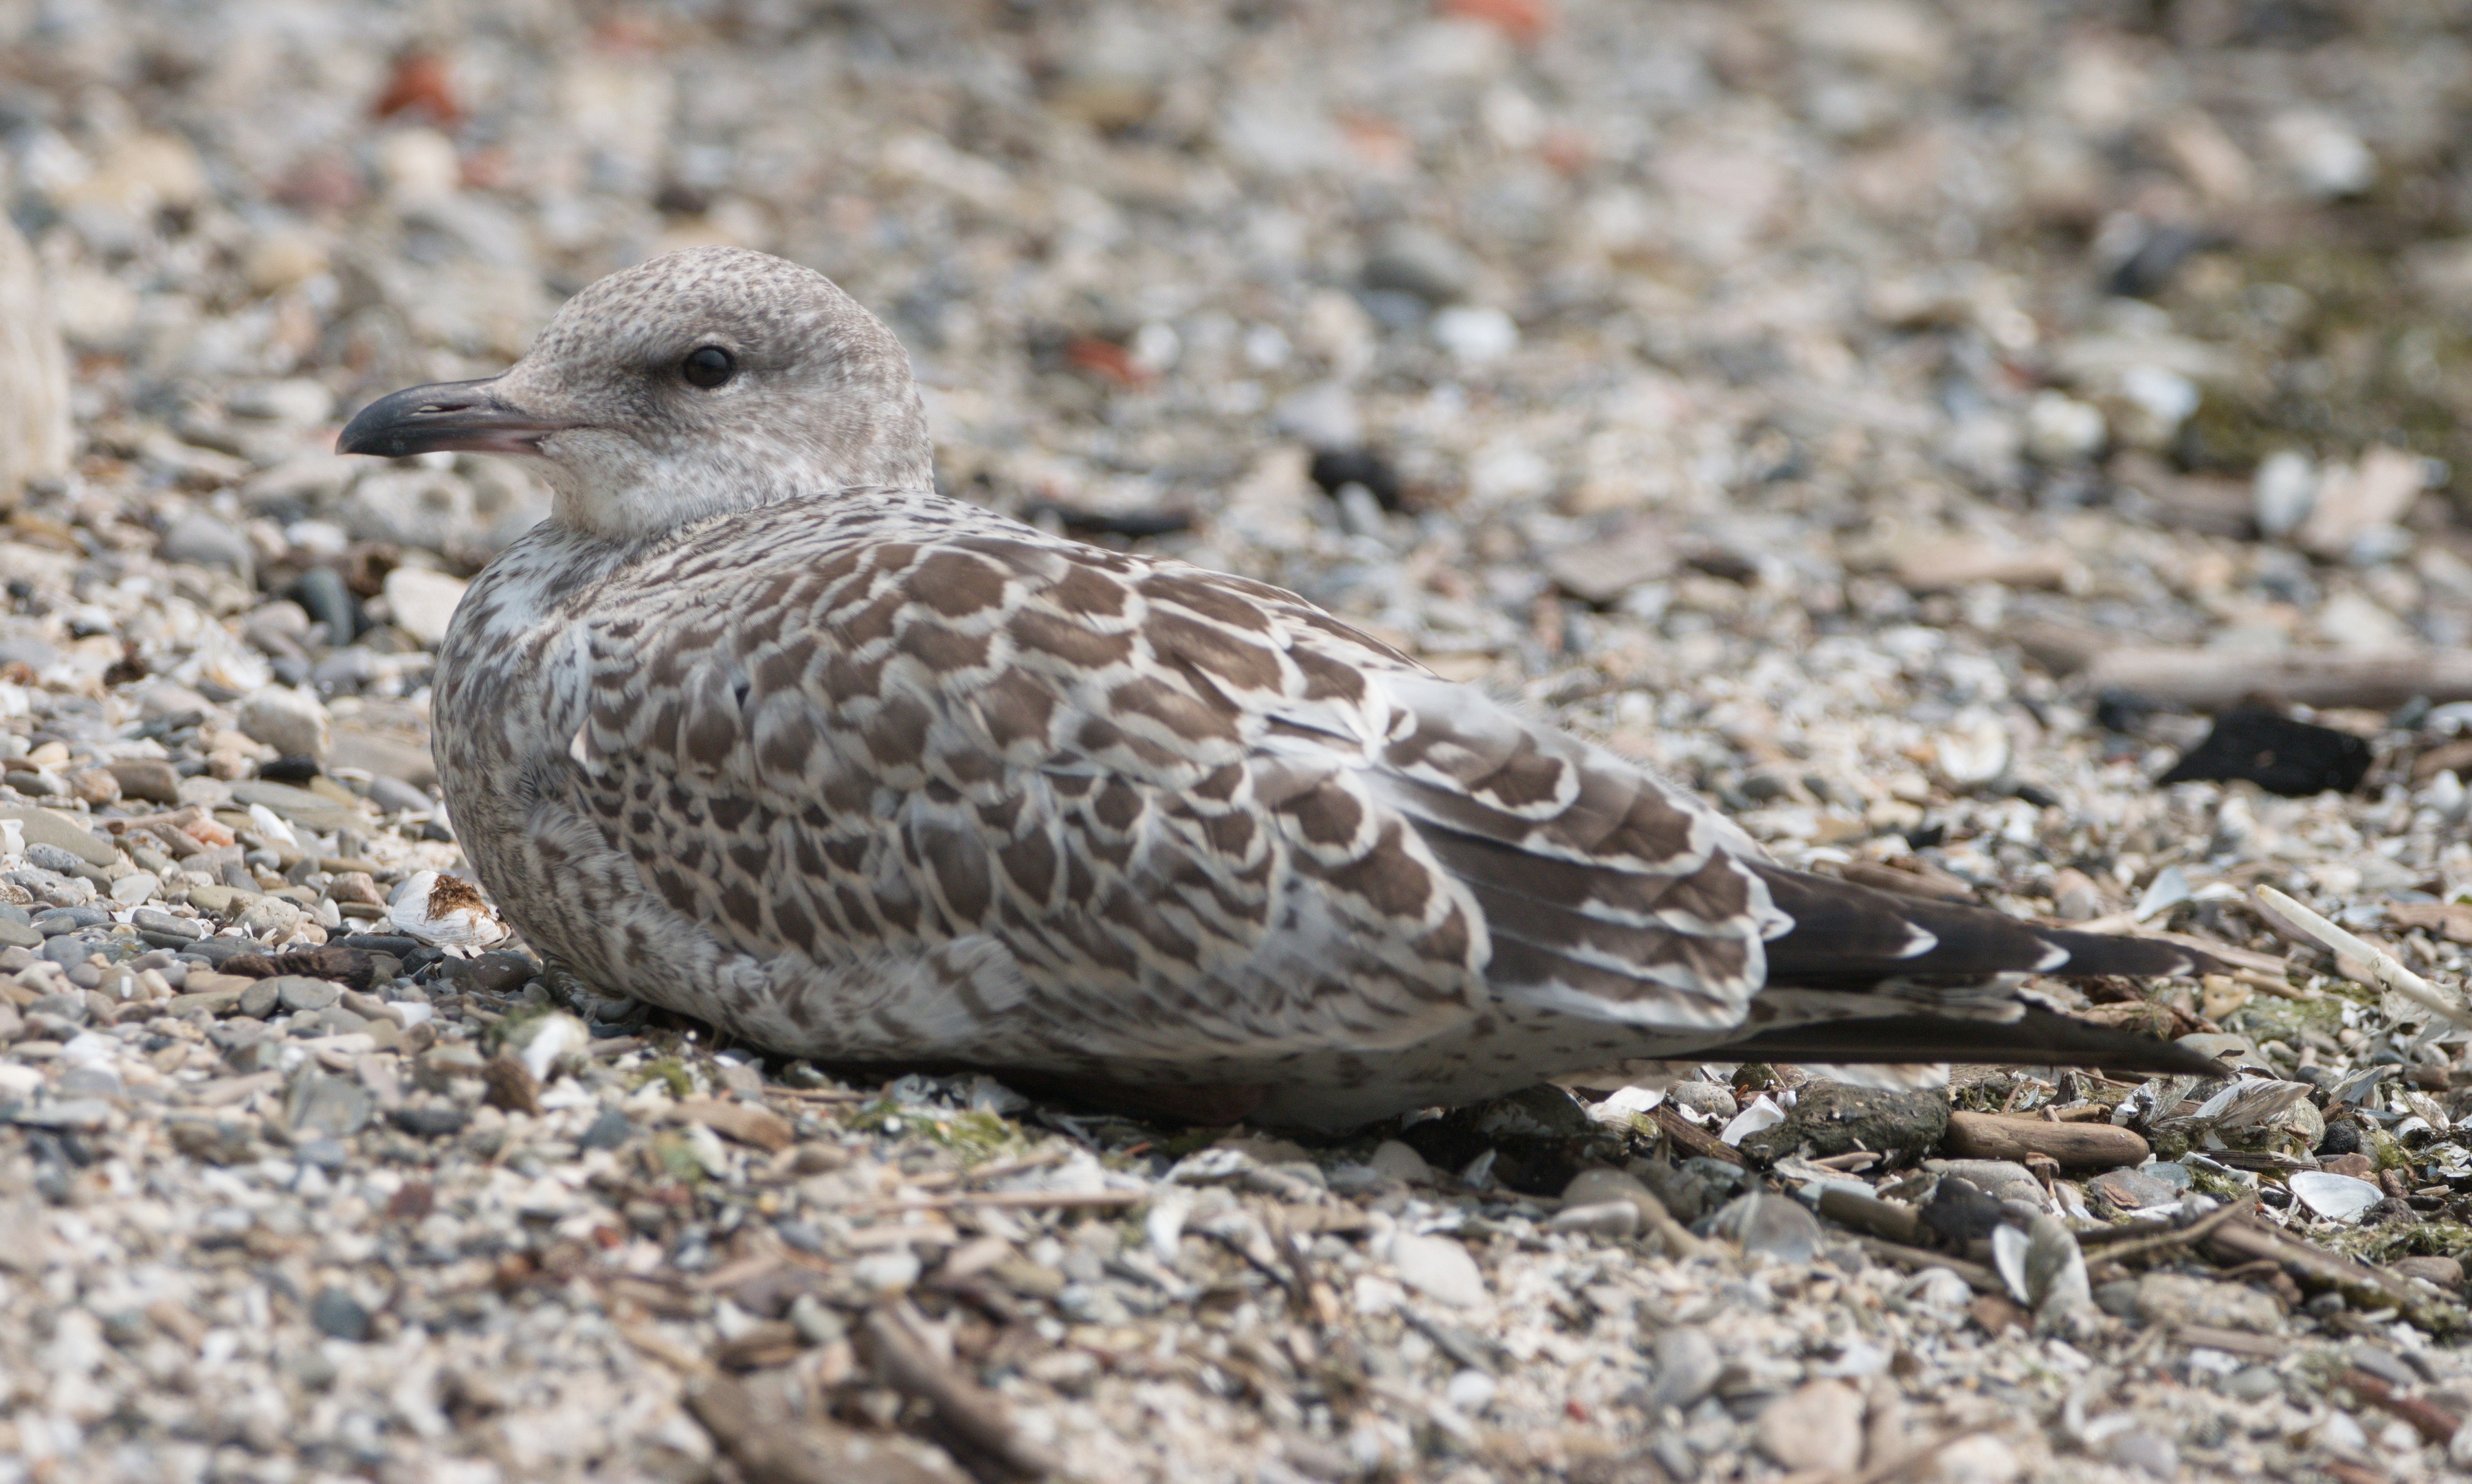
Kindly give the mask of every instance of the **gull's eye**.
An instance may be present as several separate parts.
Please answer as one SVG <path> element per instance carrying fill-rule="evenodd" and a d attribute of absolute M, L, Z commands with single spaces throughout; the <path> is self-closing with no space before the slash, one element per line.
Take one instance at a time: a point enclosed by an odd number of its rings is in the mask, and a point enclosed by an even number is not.
<path fill-rule="evenodd" d="M 736 364 L 733 355 L 719 346 L 707 345 L 697 348 L 688 354 L 681 363 L 680 373 L 690 385 L 706 389 L 718 388 L 727 382 L 735 373 Z"/>

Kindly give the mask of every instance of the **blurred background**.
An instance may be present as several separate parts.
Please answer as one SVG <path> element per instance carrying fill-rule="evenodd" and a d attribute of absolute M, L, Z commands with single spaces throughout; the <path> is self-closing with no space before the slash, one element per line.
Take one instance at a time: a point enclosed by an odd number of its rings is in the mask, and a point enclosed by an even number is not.
<path fill-rule="evenodd" d="M 125 659 L 238 695 L 269 675 L 336 695 L 415 695 L 457 581 L 545 511 L 521 471 L 470 457 L 388 466 L 328 453 L 340 417 L 394 386 L 494 373 L 582 283 L 670 247 L 724 241 L 780 252 L 829 273 L 898 329 L 928 389 L 946 488 L 1042 522 L 1286 582 L 1453 674 L 1568 708 L 1574 721 L 1726 790 L 1741 783 L 1747 734 L 1839 764 L 1836 834 L 1880 827 L 1883 766 L 1980 784 L 2048 725 L 2011 708 L 2125 639 L 2255 653 L 2461 643 L 2472 626 L 2472 571 L 2453 514 L 2470 470 L 2460 412 L 2472 397 L 2472 77 L 2458 6 L 2190 0 L 2175 4 L 1581 4 L 1566 0 L 1183 4 L 294 4 L 0 0 L 0 189 L 70 353 L 66 435 L 19 436 L 17 547 L 161 557 L 212 615 L 291 602 L 226 655 L 99 601 L 64 633 L 56 611 L 11 642 L 92 679 Z M 1850 705 L 1900 723 L 1828 741 L 1824 715 Z"/>

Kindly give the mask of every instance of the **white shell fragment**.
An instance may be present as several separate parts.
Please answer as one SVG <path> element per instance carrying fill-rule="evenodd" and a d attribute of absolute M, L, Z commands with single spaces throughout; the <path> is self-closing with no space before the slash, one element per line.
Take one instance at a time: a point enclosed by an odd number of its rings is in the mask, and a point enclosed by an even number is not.
<path fill-rule="evenodd" d="M 2384 1198 L 2384 1192 L 2374 1184 L 2355 1177 L 2322 1171 L 2303 1171 L 2291 1174 L 2287 1183 L 2294 1195 L 2320 1216 L 2342 1222 L 2353 1221 Z"/>
<path fill-rule="evenodd" d="M 487 949 L 506 939 L 509 930 L 472 881 L 424 870 L 410 877 L 398 891 L 389 910 L 390 921 L 397 930 L 433 946 Z"/>
<path fill-rule="evenodd" d="M 1728 1145 L 1739 1145 L 1742 1140 L 1784 1121 L 1787 1116 L 1785 1110 L 1767 1095 L 1763 1095 L 1729 1121 L 1721 1132 L 1720 1139 Z"/>

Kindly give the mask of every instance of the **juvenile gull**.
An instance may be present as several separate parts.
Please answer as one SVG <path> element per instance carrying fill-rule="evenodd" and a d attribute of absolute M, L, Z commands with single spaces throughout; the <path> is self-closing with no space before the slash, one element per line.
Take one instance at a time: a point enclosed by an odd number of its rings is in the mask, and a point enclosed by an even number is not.
<path fill-rule="evenodd" d="M 496 379 L 405 389 L 367 407 L 343 433 L 344 451 L 396 456 L 456 448 L 528 458 L 555 489 L 554 514 L 476 578 L 442 642 L 433 712 L 439 770 L 452 816 L 479 875 L 530 943 L 597 985 L 702 1018 L 753 1045 L 830 1063 L 965 1066 L 1164 1110 L 1331 1129 L 1633 1057 L 1874 1063 L 1992 1060 L 2212 1072 L 2194 1051 L 2067 1019 L 2022 997 L 2025 975 L 2184 974 L 2197 958 L 2170 945 L 2074 933 L 1781 868 L 1713 809 L 1642 767 L 1450 682 L 1291 594 L 1237 577 L 1077 544 L 934 492 L 924 412 L 896 338 L 825 277 L 763 253 L 697 247 L 601 279 L 564 305 L 524 359 Z"/>

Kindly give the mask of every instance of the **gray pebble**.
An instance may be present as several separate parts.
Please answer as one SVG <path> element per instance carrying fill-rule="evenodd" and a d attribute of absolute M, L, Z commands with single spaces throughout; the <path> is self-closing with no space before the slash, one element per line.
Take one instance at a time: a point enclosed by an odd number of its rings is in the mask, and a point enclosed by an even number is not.
<path fill-rule="evenodd" d="M 634 1125 L 618 1108 L 605 1108 L 579 1139 L 579 1146 L 583 1149 L 615 1149 L 622 1146 L 634 1133 Z"/>
<path fill-rule="evenodd" d="M 29 949 L 39 947 L 44 940 L 44 936 L 39 930 L 21 921 L 0 920 L 0 946 Z"/>
<path fill-rule="evenodd" d="M 333 981 L 297 975 L 285 975 L 262 981 L 274 989 L 281 1003 L 288 1009 L 313 1011 L 325 1009 L 336 1004 L 342 995 L 342 986 Z"/>
<path fill-rule="evenodd" d="M 346 1137 L 366 1125 L 375 1110 L 368 1090 L 354 1081 L 305 1069 L 292 1079 L 285 1091 L 284 1114 L 287 1126 L 296 1131 L 332 1138 Z"/>
<path fill-rule="evenodd" d="M 141 907 L 132 913 L 132 924 L 143 933 L 168 937 L 186 943 L 202 937 L 205 930 L 203 925 L 192 919 L 181 918 L 166 911 L 148 907 Z"/>
<path fill-rule="evenodd" d="M 2224 1394 L 2245 1402 L 2258 1402 L 2279 1395 L 2284 1387 L 2280 1377 L 2270 1368 L 2261 1365 L 2249 1365 L 2226 1378 L 2222 1388 Z"/>
<path fill-rule="evenodd" d="M 342 1288 L 330 1287 L 319 1291 L 310 1306 L 310 1320 L 322 1332 L 332 1337 L 357 1343 L 368 1341 L 371 1331 L 371 1317 L 364 1306 Z"/>
<path fill-rule="evenodd" d="M 59 993 L 41 996 L 25 1008 L 29 1014 L 48 1015 L 82 1025 L 88 1019 L 88 1009 L 83 994 Z"/>
<path fill-rule="evenodd" d="M 264 1019 L 276 1007 L 279 996 L 279 986 L 272 979 L 260 979 L 240 991 L 239 1013 L 253 1018 Z"/>
<path fill-rule="evenodd" d="M 1723 1359 L 1712 1340 L 1704 1331 L 1694 1327 L 1662 1331 L 1650 1343 L 1650 1359 L 1653 1380 L 1651 1395 L 1652 1405 L 1686 1410 L 1713 1389 L 1723 1369 Z"/>
<path fill-rule="evenodd" d="M 25 858 L 32 865 L 65 876 L 74 875 L 84 862 L 77 856 L 59 846 L 38 841 L 28 844 L 24 852 Z"/>
<path fill-rule="evenodd" d="M 440 1137 L 455 1134 L 464 1126 L 468 1117 L 464 1110 L 450 1105 L 423 1105 L 399 1108 L 392 1114 L 394 1123 L 405 1132 L 423 1137 Z"/>

